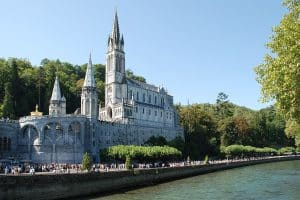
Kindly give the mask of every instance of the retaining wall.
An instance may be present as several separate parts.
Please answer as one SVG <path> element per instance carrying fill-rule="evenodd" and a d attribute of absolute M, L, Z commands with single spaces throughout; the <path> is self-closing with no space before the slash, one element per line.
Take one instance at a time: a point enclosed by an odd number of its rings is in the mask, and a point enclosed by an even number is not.
<path fill-rule="evenodd" d="M 130 171 L 107 172 L 103 173 L 62 174 L 25 176 L 10 176 L 0 175 L 0 200 L 21 199 L 58 199 L 83 196 L 97 194 L 101 195 L 102 193 L 113 192 L 123 189 L 127 189 L 144 186 L 151 185 L 158 183 L 182 178 L 207 173 L 222 170 L 245 166 L 264 163 L 300 159 L 300 155 L 296 156 L 276 158 L 265 160 L 248 161 L 226 164 L 220 164 L 201 166 L 191 166 L 168 168 L 144 169 L 138 169 Z"/>

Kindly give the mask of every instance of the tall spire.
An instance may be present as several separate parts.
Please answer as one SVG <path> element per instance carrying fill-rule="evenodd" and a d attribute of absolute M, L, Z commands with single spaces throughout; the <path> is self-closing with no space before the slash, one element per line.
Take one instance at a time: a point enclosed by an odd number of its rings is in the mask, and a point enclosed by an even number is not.
<path fill-rule="evenodd" d="M 53 89 L 51 99 L 51 101 L 55 100 L 53 101 L 60 101 L 61 99 L 61 94 L 60 87 L 58 79 L 58 77 L 56 76 Z"/>
<path fill-rule="evenodd" d="M 83 87 L 96 87 L 96 85 L 94 77 L 94 71 L 91 58 L 91 53 L 89 57 L 89 62 L 87 66 L 86 75 L 85 73 L 85 78 L 84 82 Z"/>
<path fill-rule="evenodd" d="M 112 39 L 113 39 L 117 42 L 119 41 L 120 37 L 119 26 L 118 21 L 118 17 L 117 12 L 116 10 L 115 14 L 113 26 L 112 35 L 111 34 Z"/>

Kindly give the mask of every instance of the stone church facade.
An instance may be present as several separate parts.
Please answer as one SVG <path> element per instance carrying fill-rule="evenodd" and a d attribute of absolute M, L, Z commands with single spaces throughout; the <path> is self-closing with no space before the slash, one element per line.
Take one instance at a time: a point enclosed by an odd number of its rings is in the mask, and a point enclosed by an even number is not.
<path fill-rule="evenodd" d="M 80 112 L 73 114 L 66 114 L 66 107 L 67 101 L 61 93 L 58 76 L 56 77 L 50 102 L 49 109 L 49 115 L 36 115 L 22 117 L 18 121 L 6 120 L 0 120 L 0 159 L 11 158 L 16 158 L 20 160 L 28 160 L 39 163 L 80 163 L 85 152 L 89 152 L 92 156 L 95 163 L 100 161 L 99 153 L 102 149 L 113 145 L 124 144 L 142 145 L 152 136 L 164 136 L 168 141 L 178 137 L 183 137 L 183 131 L 178 122 L 178 116 L 173 104 L 173 97 L 167 93 L 166 89 L 127 78 L 125 74 L 125 64 L 124 39 L 120 34 L 117 13 L 114 20 L 113 29 L 108 40 L 106 67 L 105 103 L 104 107 L 99 106 L 94 75 L 94 70 L 91 57 L 90 57 L 86 71 L 84 83 L 82 88 Z"/>

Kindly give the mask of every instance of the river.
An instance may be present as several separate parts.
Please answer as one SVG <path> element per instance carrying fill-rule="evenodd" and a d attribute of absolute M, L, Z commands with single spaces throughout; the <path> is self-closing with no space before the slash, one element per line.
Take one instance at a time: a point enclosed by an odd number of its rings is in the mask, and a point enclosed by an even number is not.
<path fill-rule="evenodd" d="M 263 199 L 274 200 L 300 200 L 300 160 L 296 161 L 288 161 L 263 164 L 216 172 L 212 173 L 179 180 L 148 187 L 133 190 L 129 191 L 96 198 L 89 198 L 95 200 L 185 200 L 183 199 L 192 200 L 205 199 L 214 200 L 212 199 L 224 200 L 228 199 L 233 200 L 237 199 L 250 200 L 259 200 Z"/>

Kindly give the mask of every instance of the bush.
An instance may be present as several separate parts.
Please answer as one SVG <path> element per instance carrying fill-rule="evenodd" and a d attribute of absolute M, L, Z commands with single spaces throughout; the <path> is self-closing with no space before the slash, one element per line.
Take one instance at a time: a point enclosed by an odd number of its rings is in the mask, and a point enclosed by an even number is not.
<path fill-rule="evenodd" d="M 131 159 L 137 160 L 141 162 L 146 162 L 165 161 L 172 161 L 181 158 L 182 154 L 180 151 L 175 148 L 167 146 L 154 146 L 148 147 L 144 146 L 140 146 L 128 145 L 130 146 L 122 145 L 116 145 L 118 146 L 113 146 L 106 149 L 102 150 L 101 155 L 105 160 L 111 159 L 119 161 L 126 161 L 127 156 L 130 156 Z"/>
<path fill-rule="evenodd" d="M 295 154 L 296 153 L 296 149 L 293 147 L 284 147 L 280 149 L 279 148 L 278 153 L 279 155 L 288 154 Z"/>
<path fill-rule="evenodd" d="M 231 145 L 226 147 L 223 146 L 220 148 L 222 153 L 223 153 L 227 156 L 234 157 L 243 157 L 258 156 L 277 155 L 277 150 L 269 147 L 259 148 L 251 146 L 235 145 Z"/>
<path fill-rule="evenodd" d="M 91 160 L 90 155 L 86 152 L 83 156 L 82 162 L 82 166 L 83 170 L 85 170 L 90 171 L 92 163 Z"/>

